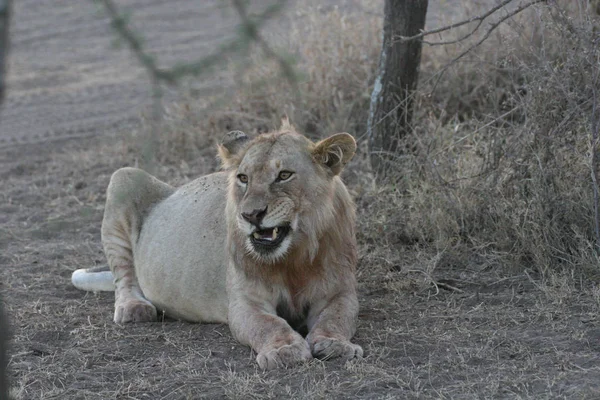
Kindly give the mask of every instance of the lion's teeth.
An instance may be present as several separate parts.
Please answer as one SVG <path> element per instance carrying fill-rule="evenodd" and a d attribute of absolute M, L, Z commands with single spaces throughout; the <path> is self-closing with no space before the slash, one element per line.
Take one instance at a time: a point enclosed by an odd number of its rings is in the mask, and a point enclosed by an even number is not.
<path fill-rule="evenodd" d="M 262 240 L 274 241 L 278 236 L 279 232 L 279 227 L 278 229 L 277 227 L 272 229 L 272 232 L 270 237 L 269 237 L 267 232 L 261 231 L 264 233 L 262 234 L 258 231 L 253 232 L 252 235 L 255 239 Z"/>

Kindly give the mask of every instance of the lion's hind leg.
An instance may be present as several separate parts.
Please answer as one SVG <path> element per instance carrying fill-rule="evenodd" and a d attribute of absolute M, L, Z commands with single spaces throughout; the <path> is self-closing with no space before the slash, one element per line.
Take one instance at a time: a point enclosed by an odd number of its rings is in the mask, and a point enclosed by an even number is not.
<path fill-rule="evenodd" d="M 150 303 L 144 296 L 137 281 L 133 268 L 125 265 L 115 267 L 121 277 L 115 279 L 116 290 L 115 293 L 115 307 L 114 320 L 116 323 L 139 322 L 152 322 L 157 320 L 157 312 L 155 306 Z"/>
<path fill-rule="evenodd" d="M 155 321 L 157 316 L 156 308 L 145 298 L 137 280 L 134 264 L 133 247 L 137 240 L 142 227 L 144 217 L 153 205 L 170 195 L 173 190 L 170 186 L 161 182 L 142 170 L 131 168 L 124 168 L 114 172 L 107 190 L 107 198 L 102 228 L 102 241 L 110 269 L 114 277 L 115 293 L 115 306 L 114 321 L 118 323 Z"/>

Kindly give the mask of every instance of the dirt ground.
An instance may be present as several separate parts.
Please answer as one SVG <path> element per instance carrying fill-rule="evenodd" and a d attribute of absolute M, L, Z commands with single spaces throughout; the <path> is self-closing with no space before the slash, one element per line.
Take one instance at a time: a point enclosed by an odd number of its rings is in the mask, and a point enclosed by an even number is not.
<path fill-rule="evenodd" d="M 14 3 L 8 82 L 9 89 L 2 113 L 2 128 L 0 132 L 0 147 L 19 144 L 103 134 L 135 126 L 140 112 L 152 99 L 148 76 L 124 45 L 117 46 L 116 35 L 111 31 L 109 17 L 92 1 L 53 1 L 23 0 Z M 172 65 L 176 62 L 188 62 L 212 53 L 232 37 L 236 30 L 237 16 L 227 4 L 214 0 L 197 2 L 188 0 L 162 1 L 129 0 L 116 2 L 123 12 L 131 13 L 131 22 L 143 38 L 146 48 L 159 59 L 161 66 Z M 199 91 L 216 90 L 223 82 L 213 78 L 197 80 L 195 89 Z M 266 0 L 252 2 L 258 9 L 274 2 Z"/>
<path fill-rule="evenodd" d="M 106 34 L 106 21 L 96 26 L 87 16 L 91 5 L 85 1 L 69 8 L 48 7 L 48 1 L 24 0 L 17 2 L 15 13 L 51 13 L 56 18 L 68 17 L 64 25 L 45 25 L 41 17 L 30 28 L 15 26 L 17 41 L 11 63 L 12 91 L 2 117 L 0 148 L 0 284 L 12 330 L 9 369 L 12 396 L 17 399 L 83 399 L 318 398 L 437 399 L 441 398 L 600 399 L 600 293 L 595 287 L 568 276 L 553 282 L 541 282 L 534 273 L 515 272 L 472 256 L 466 266 L 441 253 L 432 276 L 425 276 L 424 270 L 390 262 L 378 250 L 383 245 L 359 234 L 360 258 L 358 269 L 360 312 L 356 342 L 365 349 L 365 358 L 345 363 L 338 360 L 314 362 L 294 369 L 260 372 L 250 349 L 235 342 L 225 325 L 193 324 L 165 319 L 156 323 L 119 326 L 112 323 L 113 293 L 82 293 L 69 284 L 72 271 L 105 263 L 99 237 L 106 187 L 113 170 L 136 162 L 124 132 L 137 123 L 137 107 L 142 107 L 145 89 L 138 67 L 125 68 L 129 55 L 121 53 L 118 70 L 100 51 L 110 39 L 92 39 Z M 210 148 L 205 159 L 183 165 L 163 165 L 157 176 L 177 186 L 216 168 Z M 41 35 L 50 39 L 70 35 L 80 50 L 62 53 L 66 58 L 54 57 L 52 47 L 19 47 Z M 182 34 L 198 16 L 183 0 L 170 9 L 186 21 L 174 29 L 187 38 L 181 43 L 198 43 L 192 31 Z M 369 206 L 369 198 L 361 195 L 357 199 L 360 220 Z M 76 38 L 83 25 L 98 30 L 89 37 Z M 415 255 L 420 251 L 416 244 L 405 244 L 404 252 Z M 172 49 L 174 58 L 190 52 L 183 45 Z M 45 51 L 49 56 L 31 62 L 31 56 Z M 433 278 L 438 284 L 423 284 Z"/>
<path fill-rule="evenodd" d="M 148 324 L 117 326 L 112 321 L 113 293 L 83 293 L 70 286 L 70 274 L 77 268 L 105 263 L 99 239 L 105 188 L 113 169 L 132 163 L 132 155 L 122 140 L 115 138 L 60 142 L 28 149 L 21 147 L 0 153 L 0 175 L 3 183 L 0 240 L 0 281 L 12 327 L 13 338 L 9 368 L 13 394 L 18 399 L 86 399 L 283 398 L 598 398 L 600 394 L 600 325 L 597 301 L 589 290 L 570 289 L 559 285 L 542 287 L 535 276 L 513 275 L 498 266 L 482 266 L 475 257 L 469 266 L 455 266 L 451 258 L 438 260 L 435 276 L 440 288 L 413 284 L 420 278 L 402 265 L 389 265 L 385 260 L 372 256 L 377 245 L 360 238 L 359 291 L 361 310 L 356 342 L 364 347 L 366 358 L 354 362 L 316 361 L 302 368 L 265 372 L 258 370 L 252 351 L 233 340 L 226 326 L 191 324 L 169 320 Z M 178 185 L 206 170 L 200 162 L 182 174 L 174 167 L 163 168 L 158 176 Z M 415 252 L 414 246 L 406 246 L 406 252 Z M 359 211 L 366 206 L 359 201 Z"/>

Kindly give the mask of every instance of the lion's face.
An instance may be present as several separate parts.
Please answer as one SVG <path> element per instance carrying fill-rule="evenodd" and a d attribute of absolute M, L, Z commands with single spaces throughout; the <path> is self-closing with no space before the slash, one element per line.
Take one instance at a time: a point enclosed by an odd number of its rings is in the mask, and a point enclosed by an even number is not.
<path fill-rule="evenodd" d="M 308 206 L 307 201 L 311 197 L 311 192 L 323 185 L 324 177 L 320 174 L 310 156 L 307 142 L 298 136 L 287 135 L 279 137 L 276 141 L 260 141 L 251 146 L 246 152 L 235 174 L 235 184 L 233 192 L 237 203 L 237 223 L 239 228 L 246 236 L 246 249 L 262 258 L 278 259 L 287 253 L 298 231 L 299 213 Z"/>
<path fill-rule="evenodd" d="M 340 172 L 342 167 L 354 153 L 355 145 L 354 139 L 350 135 L 340 134 L 315 144 L 303 136 L 293 132 L 284 131 L 260 136 L 251 141 L 240 136 L 235 140 L 244 142 L 239 148 L 231 147 L 232 151 L 220 148 L 221 156 L 225 163 L 230 162 L 230 200 L 240 238 L 244 243 L 245 250 L 257 260 L 273 262 L 280 260 L 294 248 L 309 240 L 314 240 L 313 236 L 318 233 L 321 223 L 325 224 L 333 217 L 332 192 L 333 188 L 331 181 Z"/>

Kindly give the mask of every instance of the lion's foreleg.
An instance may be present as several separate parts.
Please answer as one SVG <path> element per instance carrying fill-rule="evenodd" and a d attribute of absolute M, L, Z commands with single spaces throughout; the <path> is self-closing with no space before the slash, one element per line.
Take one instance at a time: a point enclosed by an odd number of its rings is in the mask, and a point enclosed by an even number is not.
<path fill-rule="evenodd" d="M 325 359 L 337 357 L 351 358 L 362 357 L 363 351 L 360 346 L 349 342 L 355 332 L 358 313 L 358 302 L 355 291 L 348 293 L 342 293 L 336 296 L 318 313 L 309 317 L 309 327 L 310 331 L 307 338 L 313 356 L 318 358 Z"/>
<path fill-rule="evenodd" d="M 252 347 L 257 354 L 256 360 L 262 369 L 271 369 L 283 366 L 289 366 L 313 359 L 308 345 L 301 335 L 294 331 L 284 319 L 277 316 L 275 312 L 267 303 L 263 304 L 247 299 L 230 299 L 229 321 L 230 329 L 237 340 Z"/>

